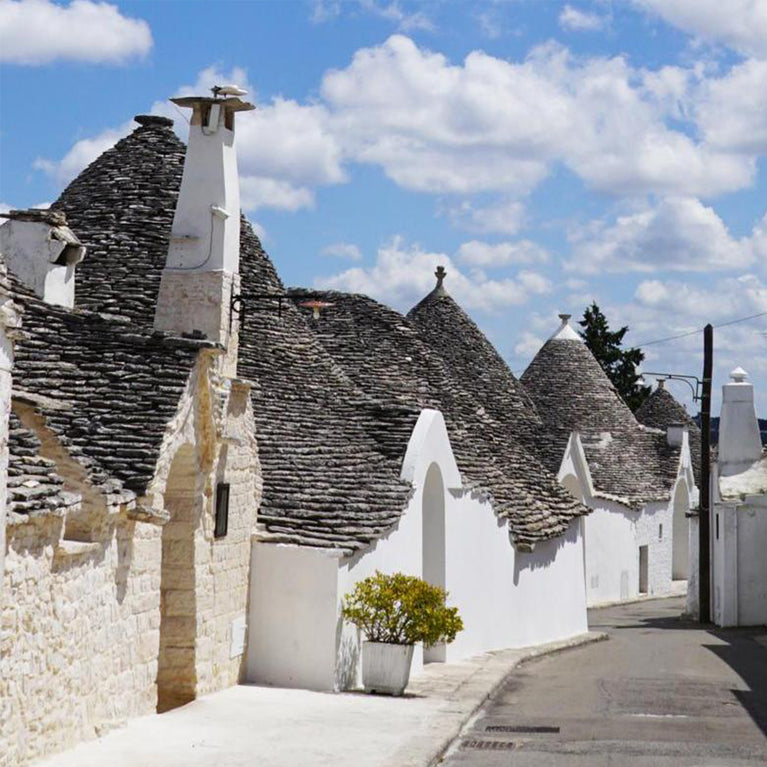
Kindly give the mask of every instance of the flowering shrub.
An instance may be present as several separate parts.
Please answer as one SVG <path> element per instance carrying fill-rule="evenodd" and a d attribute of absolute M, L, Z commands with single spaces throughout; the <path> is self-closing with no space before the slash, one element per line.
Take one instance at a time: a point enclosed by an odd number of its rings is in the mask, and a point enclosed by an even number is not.
<path fill-rule="evenodd" d="M 456 608 L 445 606 L 447 594 L 444 590 L 416 577 L 398 573 L 389 576 L 376 570 L 376 574 L 357 583 L 353 591 L 344 597 L 343 617 L 363 631 L 369 641 L 396 644 L 413 644 L 420 641 L 427 646 L 442 642 L 451 643 L 464 626 Z"/>

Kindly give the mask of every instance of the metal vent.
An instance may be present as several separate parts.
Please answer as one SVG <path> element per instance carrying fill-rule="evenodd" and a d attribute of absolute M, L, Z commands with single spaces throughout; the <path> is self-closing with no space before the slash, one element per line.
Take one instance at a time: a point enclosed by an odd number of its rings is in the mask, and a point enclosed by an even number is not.
<path fill-rule="evenodd" d="M 484 727 L 486 732 L 526 733 L 549 733 L 553 734 L 560 733 L 560 727 L 556 726 L 531 726 L 521 725 L 517 726 L 505 725 L 492 725 Z"/>
<path fill-rule="evenodd" d="M 468 749 L 487 750 L 513 750 L 517 745 L 511 741 L 503 741 L 483 740 L 473 739 L 469 740 L 463 741 L 462 748 Z"/>

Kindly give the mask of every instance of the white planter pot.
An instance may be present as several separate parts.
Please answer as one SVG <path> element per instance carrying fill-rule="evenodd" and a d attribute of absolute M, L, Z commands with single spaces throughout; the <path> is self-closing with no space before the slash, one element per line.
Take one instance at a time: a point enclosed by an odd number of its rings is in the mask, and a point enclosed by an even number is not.
<path fill-rule="evenodd" d="M 362 678 L 365 691 L 370 692 L 388 694 L 397 696 L 402 695 L 408 683 L 414 649 L 414 645 L 403 645 L 364 641 L 362 655 Z"/>

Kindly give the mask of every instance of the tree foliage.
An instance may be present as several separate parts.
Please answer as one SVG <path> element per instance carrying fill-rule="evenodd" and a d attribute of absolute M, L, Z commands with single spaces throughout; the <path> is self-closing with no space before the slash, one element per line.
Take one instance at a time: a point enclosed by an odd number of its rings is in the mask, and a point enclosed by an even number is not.
<path fill-rule="evenodd" d="M 595 301 L 585 311 L 583 318 L 579 323 L 583 329 L 580 334 L 584 341 L 630 409 L 635 412 L 650 394 L 651 388 L 643 385 L 639 382 L 640 376 L 636 369 L 644 359 L 644 354 L 639 348 L 622 349 L 623 339 L 630 327 L 625 326 L 616 331 L 611 331 L 607 319 Z"/>
<path fill-rule="evenodd" d="M 369 641 L 397 644 L 413 644 L 421 641 L 426 647 L 441 642 L 451 643 L 464 626 L 456 608 L 445 606 L 447 594 L 444 590 L 416 577 L 397 573 L 388 576 L 377 570 L 375 574 L 357 583 L 353 591 L 344 597 L 343 617 L 363 631 Z"/>

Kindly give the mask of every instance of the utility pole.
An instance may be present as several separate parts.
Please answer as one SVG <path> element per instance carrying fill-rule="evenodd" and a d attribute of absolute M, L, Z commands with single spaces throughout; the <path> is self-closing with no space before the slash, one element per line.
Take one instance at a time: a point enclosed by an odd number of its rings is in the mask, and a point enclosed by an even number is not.
<path fill-rule="evenodd" d="M 700 472 L 701 480 L 699 510 L 699 619 L 701 623 L 708 623 L 711 619 L 710 589 L 711 573 L 710 542 L 710 457 L 712 377 L 713 365 L 713 325 L 707 324 L 704 329 L 704 358 L 701 405 L 701 463 Z"/>

